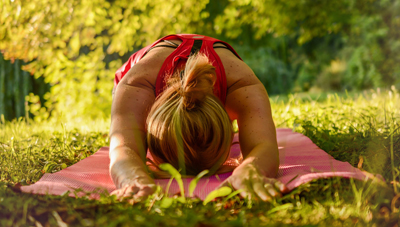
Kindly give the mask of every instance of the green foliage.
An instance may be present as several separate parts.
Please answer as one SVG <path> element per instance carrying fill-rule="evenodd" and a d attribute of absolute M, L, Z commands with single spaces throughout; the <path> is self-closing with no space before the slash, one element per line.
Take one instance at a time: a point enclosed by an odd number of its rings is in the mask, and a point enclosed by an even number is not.
<path fill-rule="evenodd" d="M 353 1 L 344 0 L 338 1 L 325 1 L 321 0 L 313 1 L 284 1 L 274 0 L 270 1 L 260 0 L 240 0 L 232 1 L 224 10 L 224 14 L 216 18 L 217 33 L 223 32 L 229 37 L 235 38 L 244 32 L 243 26 L 250 26 L 254 32 L 254 38 L 259 39 L 269 33 L 273 33 L 278 36 L 295 34 L 298 35 L 297 42 L 301 44 L 311 40 L 312 38 L 324 35 L 328 33 L 335 33 L 340 31 L 350 16 L 352 8 L 350 5 Z"/>
<path fill-rule="evenodd" d="M 399 35 L 400 21 L 397 16 L 400 11 L 400 1 L 380 1 L 373 5 L 378 9 L 369 11 L 365 14 L 353 19 L 353 25 L 348 35 L 353 37 L 353 39 L 346 40 L 347 47 L 343 49 L 344 58 L 349 59 L 344 81 L 350 88 L 361 89 L 377 87 L 385 85 L 399 84 L 399 78 L 400 68 L 397 63 L 400 61 L 399 55 L 400 49 Z"/>
<path fill-rule="evenodd" d="M 66 125 L 60 124 L 54 125 L 54 123 L 42 123 L 41 127 L 37 127 L 36 123 L 16 120 L 12 122 L 3 122 L 0 126 L 0 148 L 3 153 L 0 158 L 0 182 L 19 182 L 23 184 L 35 182 L 45 173 L 50 173 L 58 171 L 67 167 L 89 156 L 101 147 L 108 145 L 107 122 L 97 122 L 98 127 L 104 127 L 100 130 L 94 129 L 94 125 L 90 126 L 93 128 L 89 131 L 79 126 L 80 123 L 75 124 L 72 129 L 66 129 Z"/>
<path fill-rule="evenodd" d="M 12 65 L 10 61 L 5 61 L 3 57 L 0 53 L 0 115 L 5 115 L 5 119 L 11 119 L 17 117 L 25 116 L 24 103 L 25 105 L 25 96 L 28 95 L 30 83 L 30 76 L 28 72 L 20 73 L 20 69 L 19 65 L 21 61 L 17 59 Z M 10 111 L 5 111 L 8 109 Z"/>
<path fill-rule="evenodd" d="M 288 40 L 283 38 L 279 39 L 268 38 L 270 39 L 265 38 L 264 41 L 267 42 L 268 46 L 251 47 L 247 45 L 239 46 L 235 48 L 244 61 L 250 66 L 266 88 L 269 94 L 280 94 L 285 93 L 291 90 L 296 76 L 294 66 L 288 63 L 288 62 L 284 55 L 286 55 L 288 50 L 286 50 L 285 43 Z"/>
<path fill-rule="evenodd" d="M 185 199 L 184 194 L 184 188 L 181 174 L 170 164 L 168 163 L 163 163 L 159 165 L 159 167 L 160 169 L 165 171 L 169 173 L 171 176 L 171 180 L 175 179 L 176 180 L 178 184 L 180 189 L 181 195 L 182 198 Z"/>
<path fill-rule="evenodd" d="M 26 71 L 21 70 L 21 67 L 26 64 L 21 60 L 16 59 L 10 60 L 5 60 L 0 52 L 0 116 L 4 114 L 4 119 L 10 120 L 21 117 L 30 118 L 29 111 L 34 113 L 39 110 L 42 105 L 44 93 L 48 91 L 49 87 L 41 80 L 36 80 Z M 36 110 L 30 111 L 30 105 L 34 105 L 40 108 Z M 36 95 L 35 99 L 30 100 L 30 97 L 35 96 L 35 94 L 42 96 L 42 100 Z"/>
<path fill-rule="evenodd" d="M 27 2 L 2 0 L 0 22 L 0 47 L 6 58 L 18 58 L 27 61 L 35 60 L 24 67 L 24 69 L 35 74 L 36 78 L 43 77 L 51 86 L 50 94 L 46 96 L 47 100 L 46 107 L 53 117 L 65 116 L 68 120 L 77 117 L 101 118 L 109 116 L 114 72 L 122 64 L 118 56 L 123 55 L 170 33 L 194 32 L 196 26 L 201 26 L 203 18 L 208 16 L 200 11 L 205 8 L 207 1 L 185 1 L 181 0 L 167 1 L 117 1 L 109 2 L 104 0 L 88 1 L 33 1 Z"/>
<path fill-rule="evenodd" d="M 389 87 L 394 84 L 399 88 L 399 65 L 394 62 L 399 62 L 398 56 L 400 52 L 398 39 L 400 28 L 400 22 L 397 16 L 400 9 L 400 1 L 396 0 L 387 1 L 381 0 L 362 1 L 356 0 L 328 1 L 234 1 L 226 7 L 223 15 L 217 16 L 216 22 L 217 31 L 244 46 L 239 47 L 239 52 L 263 82 L 270 94 L 280 94 L 292 91 L 296 92 L 321 89 L 338 91 L 351 90 L 360 90 L 381 87 Z M 301 46 L 295 45 L 298 42 Z"/>
<path fill-rule="evenodd" d="M 71 226 L 265 226 L 367 226 L 375 224 L 377 226 L 385 226 L 389 223 L 399 223 L 398 213 L 388 214 L 387 218 L 379 214 L 374 206 L 362 200 L 362 208 L 355 205 L 358 201 L 352 195 L 352 183 L 347 181 L 334 178 L 327 180 L 323 180 L 305 185 L 272 203 L 253 203 L 251 208 L 247 208 L 247 203 L 237 199 L 226 202 L 217 201 L 203 206 L 199 200 L 190 200 L 185 204 L 179 203 L 167 208 L 162 208 L 156 197 L 151 197 L 144 203 L 131 204 L 123 202 L 118 202 L 109 197 L 103 196 L 100 201 L 89 200 L 85 198 L 70 198 L 66 196 L 41 196 L 17 193 L 1 184 L 0 196 L 1 200 L 0 205 L 0 225 L 5 226 L 43 225 L 58 226 L 67 224 Z M 372 195 L 378 192 L 374 190 L 365 194 L 367 201 L 373 202 Z M 362 190 L 365 186 L 361 183 L 353 183 L 357 190 Z"/>
<path fill-rule="evenodd" d="M 4 104 L 0 112 L 6 114 L 6 120 L 25 115 L 26 110 L 38 120 L 50 117 L 69 120 L 77 118 L 107 118 L 110 114 L 112 82 L 114 73 L 133 52 L 163 36 L 174 33 L 198 33 L 216 37 L 231 43 L 255 72 L 271 94 L 321 90 L 358 90 L 381 87 L 400 86 L 400 43 L 399 39 L 400 23 L 398 16 L 400 8 L 400 0 L 342 0 L 334 1 L 312 0 L 297 1 L 263 0 L 212 1 L 204 0 L 141 1 L 105 0 L 83 1 L 76 0 L 55 2 L 47 0 L 23 1 L 0 0 L 0 47 L 5 59 L 23 59 L 27 64 L 15 60 L 16 64 L 0 68 L 0 99 Z M 20 66 L 38 80 L 42 80 L 52 87 L 47 94 L 26 89 L 28 73 L 13 73 L 8 68 L 20 71 Z M 16 101 L 14 112 L 9 109 L 11 99 Z M 40 104 L 33 102 L 35 94 L 40 97 Z M 25 81 L 17 86 L 14 80 Z M 31 93 L 26 104 L 23 98 Z M 11 84 L 13 89 L 8 89 L 7 84 Z"/>
<path fill-rule="evenodd" d="M 392 85 L 399 87 L 399 81 L 400 69 L 397 62 L 399 62 L 400 44 L 399 39 L 400 21 L 397 16 L 400 10 L 400 1 L 396 0 L 390 1 L 374 1 L 369 4 L 360 4 L 358 8 L 354 8 L 354 14 L 349 21 L 347 28 L 341 32 L 340 42 L 342 46 L 334 59 L 321 70 L 320 78 L 318 78 L 317 85 L 322 88 L 327 89 L 342 90 L 360 90 L 381 87 L 389 87 Z"/>
<path fill-rule="evenodd" d="M 312 98 L 307 94 L 302 97 L 301 94 L 290 95 L 286 102 L 280 101 L 278 97 L 272 100 L 273 117 L 274 117 L 277 127 L 290 127 L 307 136 L 322 149 L 326 151 L 337 159 L 348 162 L 354 166 L 357 166 L 361 159 L 362 168 L 368 171 L 381 174 L 385 179 L 392 180 L 393 176 L 391 169 L 391 160 L 395 162 L 395 166 L 400 166 L 400 156 L 396 155 L 391 159 L 391 145 L 393 145 L 394 153 L 400 154 L 400 135 L 399 115 L 400 95 L 393 85 L 391 90 L 383 91 L 379 90 L 357 94 L 353 94 L 345 93 L 340 95 L 336 95 L 329 94 L 325 97 Z M 389 141 L 393 134 L 393 142 Z"/>
<path fill-rule="evenodd" d="M 204 176 L 210 172 L 208 170 L 204 170 L 198 174 L 195 178 L 193 178 L 189 185 L 189 194 L 192 198 L 193 196 L 193 194 L 195 189 L 197 185 L 199 180 Z"/>
<path fill-rule="evenodd" d="M 209 204 L 208 203 L 215 199 L 219 197 L 224 197 L 230 195 L 232 192 L 232 188 L 225 186 L 222 187 L 217 189 L 209 193 L 205 199 L 204 198 L 203 205 Z"/>

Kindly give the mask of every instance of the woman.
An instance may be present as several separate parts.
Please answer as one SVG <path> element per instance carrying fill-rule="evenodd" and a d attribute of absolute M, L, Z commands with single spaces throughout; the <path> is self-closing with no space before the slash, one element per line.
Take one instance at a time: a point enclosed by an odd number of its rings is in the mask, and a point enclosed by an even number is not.
<path fill-rule="evenodd" d="M 242 189 L 242 197 L 257 197 L 265 201 L 287 190 L 285 186 L 275 179 L 279 165 L 279 156 L 274 125 L 267 93 L 264 87 L 251 70 L 241 59 L 229 44 L 207 36 L 183 34 L 167 36 L 135 53 L 116 73 L 110 133 L 110 172 L 117 189 L 113 193 L 119 198 L 138 198 L 148 196 L 154 192 L 155 186 L 146 165 L 146 152 L 149 147 L 155 165 L 167 162 L 189 175 L 194 175 L 205 169 L 209 169 L 211 174 L 225 171 L 221 166 L 228 157 L 232 138 L 231 120 L 237 119 L 239 128 L 239 141 L 244 160 L 222 185 L 228 185 L 236 189 Z"/>

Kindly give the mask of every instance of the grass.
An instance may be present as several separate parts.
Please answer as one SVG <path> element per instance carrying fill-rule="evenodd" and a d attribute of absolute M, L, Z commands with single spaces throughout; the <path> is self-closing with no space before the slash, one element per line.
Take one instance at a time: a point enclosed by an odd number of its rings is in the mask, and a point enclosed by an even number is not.
<path fill-rule="evenodd" d="M 273 113 L 277 127 L 288 127 L 309 137 L 321 148 L 339 160 L 346 161 L 356 167 L 384 177 L 387 183 L 383 186 L 372 182 L 362 182 L 336 178 L 318 180 L 301 186 L 284 196 L 267 203 L 242 199 L 235 197 L 227 201 L 220 199 L 205 205 L 200 200 L 188 198 L 184 203 L 177 196 L 169 206 L 163 206 L 161 194 L 151 196 L 146 201 L 132 205 L 127 202 L 118 202 L 112 197 L 103 194 L 99 201 L 90 200 L 86 197 L 76 198 L 65 196 L 41 196 L 18 193 L 15 186 L 34 183 L 46 172 L 56 172 L 90 155 L 101 147 L 108 145 L 108 120 L 65 122 L 58 121 L 37 123 L 24 121 L 2 122 L 0 128 L 0 226 L 188 226 L 385 226 L 399 226 L 400 222 L 399 208 L 400 204 L 399 192 L 400 158 L 400 100 L 399 93 L 393 89 L 389 91 L 372 91 L 356 94 L 326 94 L 323 99 L 307 94 L 290 95 L 286 97 L 271 97 Z"/>

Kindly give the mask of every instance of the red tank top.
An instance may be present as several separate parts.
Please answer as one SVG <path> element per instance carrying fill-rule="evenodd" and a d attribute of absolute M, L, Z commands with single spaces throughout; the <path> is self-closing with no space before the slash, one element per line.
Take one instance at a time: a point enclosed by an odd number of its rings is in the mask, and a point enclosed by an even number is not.
<path fill-rule="evenodd" d="M 227 90 L 226 77 L 225 71 L 223 66 L 221 60 L 214 50 L 213 45 L 216 43 L 222 43 L 233 53 L 240 59 L 241 59 L 234 49 L 227 43 L 214 38 L 201 35 L 191 34 L 178 34 L 176 35 L 170 35 L 162 38 L 150 45 L 136 52 L 130 56 L 129 60 L 118 69 L 115 75 L 114 86 L 116 86 L 133 65 L 135 65 L 150 49 L 163 40 L 169 40 L 178 39 L 182 41 L 182 42 L 165 60 L 157 76 L 155 92 L 156 98 L 160 95 L 166 87 L 166 82 L 176 69 L 185 63 L 191 53 L 197 52 L 205 54 L 216 69 L 216 82 L 214 86 L 214 94 L 220 99 L 222 103 L 225 103 Z"/>

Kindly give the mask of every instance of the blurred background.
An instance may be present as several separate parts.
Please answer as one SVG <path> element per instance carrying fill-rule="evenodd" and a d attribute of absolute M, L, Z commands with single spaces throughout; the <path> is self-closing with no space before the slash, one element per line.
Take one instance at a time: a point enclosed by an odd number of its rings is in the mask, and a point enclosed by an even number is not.
<path fill-rule="evenodd" d="M 114 73 L 135 51 L 166 35 L 177 33 L 195 33 L 214 37 L 229 42 L 262 81 L 270 95 L 306 92 L 311 93 L 352 91 L 356 92 L 368 89 L 395 87 L 400 88 L 400 0 L 208 0 L 58 0 L 0 0 L 0 114 L 3 121 L 23 117 L 41 121 L 51 118 L 70 120 L 78 118 L 92 119 L 109 117 Z"/>

